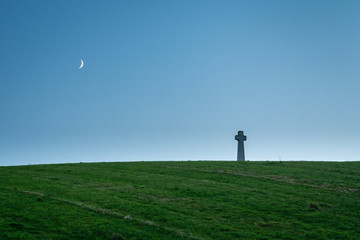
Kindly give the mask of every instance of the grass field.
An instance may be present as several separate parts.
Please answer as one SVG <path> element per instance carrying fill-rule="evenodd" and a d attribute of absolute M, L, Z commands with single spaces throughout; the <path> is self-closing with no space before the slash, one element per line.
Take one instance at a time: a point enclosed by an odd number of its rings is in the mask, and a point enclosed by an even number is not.
<path fill-rule="evenodd" d="M 0 239 L 200 239 L 360 239 L 360 162 L 236 162 L 190 161 L 188 162 L 147 162 L 91 163 L 0 167 Z"/>

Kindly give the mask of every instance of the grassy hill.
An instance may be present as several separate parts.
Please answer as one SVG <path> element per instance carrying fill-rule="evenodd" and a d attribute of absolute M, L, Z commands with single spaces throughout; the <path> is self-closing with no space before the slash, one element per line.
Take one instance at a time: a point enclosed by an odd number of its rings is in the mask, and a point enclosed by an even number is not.
<path fill-rule="evenodd" d="M 201 161 L 197 162 L 152 162 L 90 163 L 4 167 L 0 167 L 0 239 L 168 239 L 360 239 L 360 162 L 218 162 Z"/>

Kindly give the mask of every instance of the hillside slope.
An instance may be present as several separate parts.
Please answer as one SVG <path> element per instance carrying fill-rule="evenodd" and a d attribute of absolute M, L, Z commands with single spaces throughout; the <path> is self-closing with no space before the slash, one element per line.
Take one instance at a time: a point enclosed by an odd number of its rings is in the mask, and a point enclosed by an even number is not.
<path fill-rule="evenodd" d="M 360 239 L 360 162 L 236 162 L 190 161 L 188 162 L 147 162 L 91 163 L 0 167 L 0 239 L 240 239 Z"/>

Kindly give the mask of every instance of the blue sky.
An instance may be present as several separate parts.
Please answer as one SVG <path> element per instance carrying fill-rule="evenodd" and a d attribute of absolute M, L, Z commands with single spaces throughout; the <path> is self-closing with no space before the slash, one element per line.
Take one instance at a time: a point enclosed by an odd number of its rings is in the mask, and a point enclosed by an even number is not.
<path fill-rule="evenodd" d="M 142 160 L 235 160 L 237 144 L 233 136 L 242 129 L 249 140 L 245 142 L 246 160 L 360 160 L 360 26 L 360 1 L 286 1 L 275 0 L 223 1 L 135 1 L 6 1 L 0 1 L 0 165 L 70 162 Z M 84 60 L 84 67 L 79 70 L 80 59 Z"/>

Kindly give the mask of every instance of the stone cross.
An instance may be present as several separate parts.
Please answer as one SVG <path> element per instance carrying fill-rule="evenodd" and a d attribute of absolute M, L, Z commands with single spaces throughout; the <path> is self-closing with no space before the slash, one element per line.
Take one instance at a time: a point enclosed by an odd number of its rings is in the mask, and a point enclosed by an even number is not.
<path fill-rule="evenodd" d="M 245 161 L 244 143 L 244 141 L 248 140 L 247 139 L 247 138 L 243 133 L 243 131 L 238 131 L 238 135 L 235 136 L 235 140 L 239 141 L 238 142 L 238 146 L 237 161 Z"/>

